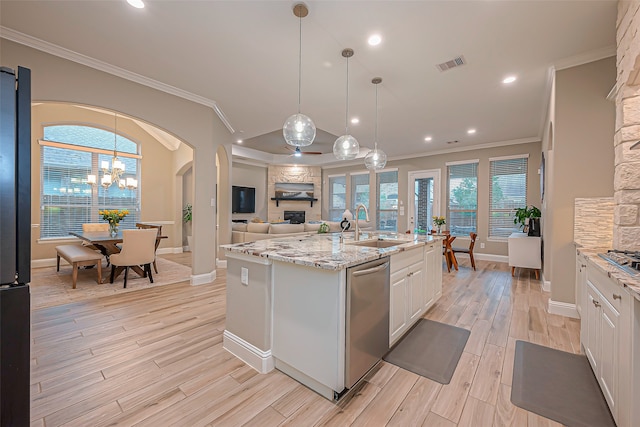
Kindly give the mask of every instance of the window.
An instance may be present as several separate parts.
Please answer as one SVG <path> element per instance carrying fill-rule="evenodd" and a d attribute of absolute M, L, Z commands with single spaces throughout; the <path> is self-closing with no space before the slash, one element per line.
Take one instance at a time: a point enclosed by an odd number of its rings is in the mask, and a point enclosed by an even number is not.
<path fill-rule="evenodd" d="M 528 158 L 524 157 L 510 158 L 490 159 L 490 201 L 489 224 L 489 237 L 498 238 L 506 238 L 513 232 L 518 231 L 518 227 L 514 222 L 514 209 L 527 206 L 527 201 L 526 197 L 527 189 L 527 174 Z"/>
<path fill-rule="evenodd" d="M 121 189 L 115 184 L 107 189 L 100 186 L 93 187 L 87 183 L 87 174 L 93 174 L 100 177 L 99 165 L 105 160 L 110 166 L 113 155 L 114 132 L 87 126 L 65 125 L 45 126 L 44 133 L 44 140 L 40 141 L 41 149 L 41 203 L 40 238 L 44 239 L 51 238 L 68 237 L 71 231 L 82 231 L 82 223 L 103 221 L 97 212 L 102 209 L 128 209 L 130 213 L 120 224 L 120 228 L 133 228 L 139 220 L 139 192 L 135 190 Z M 118 134 L 117 139 L 118 157 L 125 165 L 126 176 L 138 178 L 140 157 L 137 153 L 138 147 L 136 143 Z"/>
<path fill-rule="evenodd" d="M 351 206 L 352 212 L 355 216 L 356 209 L 359 204 L 363 204 L 369 210 L 369 195 L 370 197 L 369 173 L 368 173 L 351 174 L 350 178 L 351 180 Z M 360 210 L 360 219 L 365 219 L 365 214 L 363 210 Z"/>
<path fill-rule="evenodd" d="M 477 228 L 477 186 L 478 182 L 477 175 L 477 161 L 463 163 L 452 163 L 447 165 L 448 169 L 448 208 L 447 223 L 452 236 L 465 236 L 472 232 L 476 232 Z"/>
<path fill-rule="evenodd" d="M 329 220 L 335 221 L 339 221 L 342 219 L 342 215 L 346 208 L 346 177 L 343 175 L 329 176 Z"/>
<path fill-rule="evenodd" d="M 380 172 L 376 174 L 377 182 L 377 210 L 376 227 L 380 230 L 388 230 L 397 231 L 398 197 L 398 172 L 397 171 L 390 171 Z"/>

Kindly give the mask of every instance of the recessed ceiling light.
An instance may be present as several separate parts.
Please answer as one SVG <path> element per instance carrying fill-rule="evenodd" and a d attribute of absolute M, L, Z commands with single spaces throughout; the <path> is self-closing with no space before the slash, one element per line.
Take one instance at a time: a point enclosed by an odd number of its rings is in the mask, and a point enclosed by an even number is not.
<path fill-rule="evenodd" d="M 136 8 L 141 9 L 145 7 L 144 2 L 141 0 L 127 0 L 127 3 L 132 6 Z"/>
<path fill-rule="evenodd" d="M 504 78 L 502 82 L 505 84 L 509 84 L 515 82 L 517 78 L 514 76 L 509 76 L 505 78 Z"/>
<path fill-rule="evenodd" d="M 372 46 L 376 46 L 380 44 L 381 42 L 381 36 L 378 34 L 373 34 L 375 35 L 371 35 L 368 39 L 368 44 Z"/>
<path fill-rule="evenodd" d="M 238 139 L 237 142 L 238 144 L 242 144 L 243 142 L 243 140 L 242 139 Z"/>
<path fill-rule="evenodd" d="M 358 124 L 359 122 L 359 118 L 355 117 L 351 119 L 351 123 L 354 124 Z"/>
<path fill-rule="evenodd" d="M 430 136 L 428 136 L 423 139 L 427 142 L 428 142 L 432 141 L 432 137 Z"/>
<path fill-rule="evenodd" d="M 474 128 L 470 129 L 466 132 L 469 134 L 474 134 L 476 133 L 476 129 L 472 129 Z"/>

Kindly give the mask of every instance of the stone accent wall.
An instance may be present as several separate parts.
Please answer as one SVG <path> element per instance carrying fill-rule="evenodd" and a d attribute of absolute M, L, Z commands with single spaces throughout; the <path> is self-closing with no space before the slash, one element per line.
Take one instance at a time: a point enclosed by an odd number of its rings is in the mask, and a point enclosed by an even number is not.
<path fill-rule="evenodd" d="M 574 208 L 574 242 L 584 247 L 608 249 L 612 248 L 612 237 L 614 214 L 614 200 L 610 197 L 605 198 L 576 198 Z"/>
<path fill-rule="evenodd" d="M 279 166 L 273 165 L 268 167 L 268 180 L 267 187 L 268 209 L 268 221 L 275 221 L 284 219 L 284 211 L 305 211 L 305 221 L 317 220 L 321 220 L 322 175 L 320 166 Z M 276 206 L 276 202 L 270 199 L 275 196 L 275 183 L 282 183 L 280 182 L 303 183 L 314 183 L 314 197 L 319 199 L 313 203 L 312 208 L 309 201 L 279 201 L 279 206 Z"/>
<path fill-rule="evenodd" d="M 616 110 L 616 132 L 614 138 L 615 155 L 614 204 L 613 247 L 617 249 L 640 250 L 640 149 L 630 150 L 630 147 L 640 139 L 640 1 L 618 1 L 617 36 L 617 55 Z"/>

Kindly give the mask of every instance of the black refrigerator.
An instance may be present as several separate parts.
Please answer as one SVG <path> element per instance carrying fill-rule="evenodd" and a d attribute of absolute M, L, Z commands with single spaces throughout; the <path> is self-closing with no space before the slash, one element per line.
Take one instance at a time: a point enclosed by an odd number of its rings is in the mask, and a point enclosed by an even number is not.
<path fill-rule="evenodd" d="M 0 426 L 29 426 L 30 396 L 29 392 L 30 372 L 30 293 L 29 289 L 31 248 L 31 105 L 30 70 L 19 66 L 17 72 L 11 69 L 0 66 Z"/>

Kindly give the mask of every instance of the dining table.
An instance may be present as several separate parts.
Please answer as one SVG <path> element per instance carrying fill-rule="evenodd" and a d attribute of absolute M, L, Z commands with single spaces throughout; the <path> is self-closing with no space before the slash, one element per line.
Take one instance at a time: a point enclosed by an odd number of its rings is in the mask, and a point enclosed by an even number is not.
<path fill-rule="evenodd" d="M 79 231 L 77 232 L 73 231 L 68 233 L 94 246 L 109 260 L 110 255 L 120 253 L 121 248 L 117 245 L 123 243 L 123 237 L 122 232 L 120 229 L 114 236 L 108 231 Z M 118 277 L 124 270 L 125 266 L 115 266 L 114 278 Z M 132 266 L 131 268 L 142 277 L 146 277 L 143 269 L 138 266 Z M 168 236 L 158 235 L 157 240 L 169 238 Z"/>

